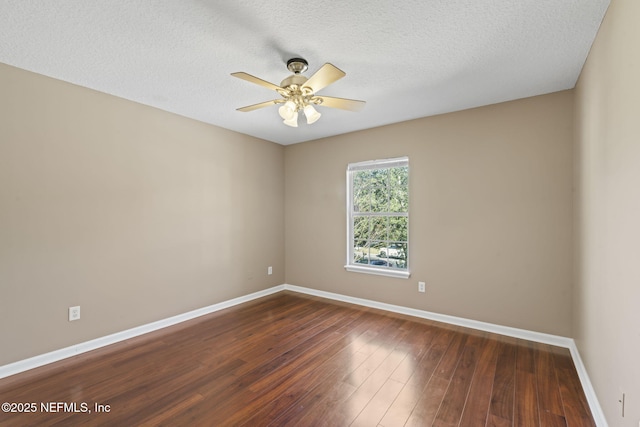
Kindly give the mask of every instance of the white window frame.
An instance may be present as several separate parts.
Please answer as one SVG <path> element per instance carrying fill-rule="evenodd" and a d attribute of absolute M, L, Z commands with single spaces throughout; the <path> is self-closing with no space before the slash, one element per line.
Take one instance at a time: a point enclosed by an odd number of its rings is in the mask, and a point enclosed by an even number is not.
<path fill-rule="evenodd" d="M 380 169 L 398 167 L 409 167 L 409 158 L 405 156 L 396 158 L 350 163 L 347 168 L 347 261 L 345 267 L 346 271 L 387 276 L 397 278 L 407 279 L 410 277 L 409 262 L 410 250 L 408 250 L 408 255 L 406 261 L 406 269 L 398 269 L 382 266 L 361 265 L 354 263 L 354 249 L 353 245 L 354 237 L 354 232 L 353 228 L 354 220 L 353 187 L 353 180 L 354 172 L 371 169 Z M 398 213 L 394 211 L 393 216 L 407 216 L 407 228 L 409 227 L 409 208 L 406 212 Z M 381 216 L 390 216 L 390 211 L 378 214 Z M 407 229 L 407 248 L 409 246 L 409 230 Z"/>

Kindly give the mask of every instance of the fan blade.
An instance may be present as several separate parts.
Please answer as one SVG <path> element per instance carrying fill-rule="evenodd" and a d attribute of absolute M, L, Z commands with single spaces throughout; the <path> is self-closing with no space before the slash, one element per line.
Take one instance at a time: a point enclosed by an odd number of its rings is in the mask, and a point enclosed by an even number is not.
<path fill-rule="evenodd" d="M 333 108 L 335 108 L 352 111 L 359 111 L 364 107 L 366 103 L 365 101 L 353 100 L 349 99 L 332 97 L 322 96 L 317 96 L 323 101 L 318 105 Z"/>
<path fill-rule="evenodd" d="M 242 108 L 238 108 L 237 111 L 246 112 L 247 112 L 262 108 L 277 104 L 277 103 L 282 100 L 270 100 L 272 101 L 268 101 L 243 107 Z"/>
<path fill-rule="evenodd" d="M 280 87 L 274 84 L 261 79 L 251 75 L 244 72 L 238 72 L 230 74 L 233 76 L 239 78 L 270 89 L 275 90 L 281 89 Z"/>
<path fill-rule="evenodd" d="M 322 67 L 307 80 L 302 86 L 311 88 L 314 93 L 319 91 L 327 86 L 344 77 L 347 74 L 330 63 L 325 63 Z"/>

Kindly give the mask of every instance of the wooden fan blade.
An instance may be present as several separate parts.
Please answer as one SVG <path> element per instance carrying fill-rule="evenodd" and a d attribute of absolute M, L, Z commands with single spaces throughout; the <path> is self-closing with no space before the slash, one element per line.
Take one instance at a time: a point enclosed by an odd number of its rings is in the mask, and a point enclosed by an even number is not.
<path fill-rule="evenodd" d="M 270 100 L 272 101 L 268 101 L 243 107 L 242 108 L 238 108 L 237 111 L 247 112 L 266 107 L 273 105 L 277 103 L 282 100 Z"/>
<path fill-rule="evenodd" d="M 307 80 L 302 86 L 304 87 L 308 87 L 315 93 L 338 80 L 344 77 L 347 74 L 330 63 L 325 63 L 322 67 Z"/>
<path fill-rule="evenodd" d="M 322 96 L 316 97 L 322 99 L 322 103 L 318 105 L 333 108 L 335 108 L 352 111 L 359 111 L 364 107 L 366 103 L 365 101 L 353 100 L 349 99 L 332 97 Z"/>
<path fill-rule="evenodd" d="M 275 90 L 281 89 L 281 87 L 244 72 L 236 72 L 230 74 L 233 76 L 239 78 L 270 89 Z"/>

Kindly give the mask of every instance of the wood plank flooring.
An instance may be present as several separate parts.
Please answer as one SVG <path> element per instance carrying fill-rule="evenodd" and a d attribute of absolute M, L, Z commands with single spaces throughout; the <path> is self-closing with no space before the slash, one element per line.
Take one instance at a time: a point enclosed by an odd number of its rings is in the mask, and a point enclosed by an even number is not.
<path fill-rule="evenodd" d="M 101 426 L 126 425 L 217 426 L 595 426 L 568 349 L 550 346 L 294 293 L 282 292 L 120 343 L 0 380 L 0 402 L 36 403 L 35 413 L 0 413 L 0 426 Z M 96 412 L 96 404 L 102 405 L 103 412 Z"/>

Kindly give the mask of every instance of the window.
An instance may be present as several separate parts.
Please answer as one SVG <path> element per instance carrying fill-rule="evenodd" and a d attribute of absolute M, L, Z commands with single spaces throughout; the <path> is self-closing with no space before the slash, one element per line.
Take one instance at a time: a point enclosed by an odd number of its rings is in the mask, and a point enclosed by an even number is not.
<path fill-rule="evenodd" d="M 404 278 L 409 278 L 408 254 L 409 202 L 409 166 L 407 157 L 349 164 L 347 169 L 348 255 L 346 270 L 361 272 Z"/>

